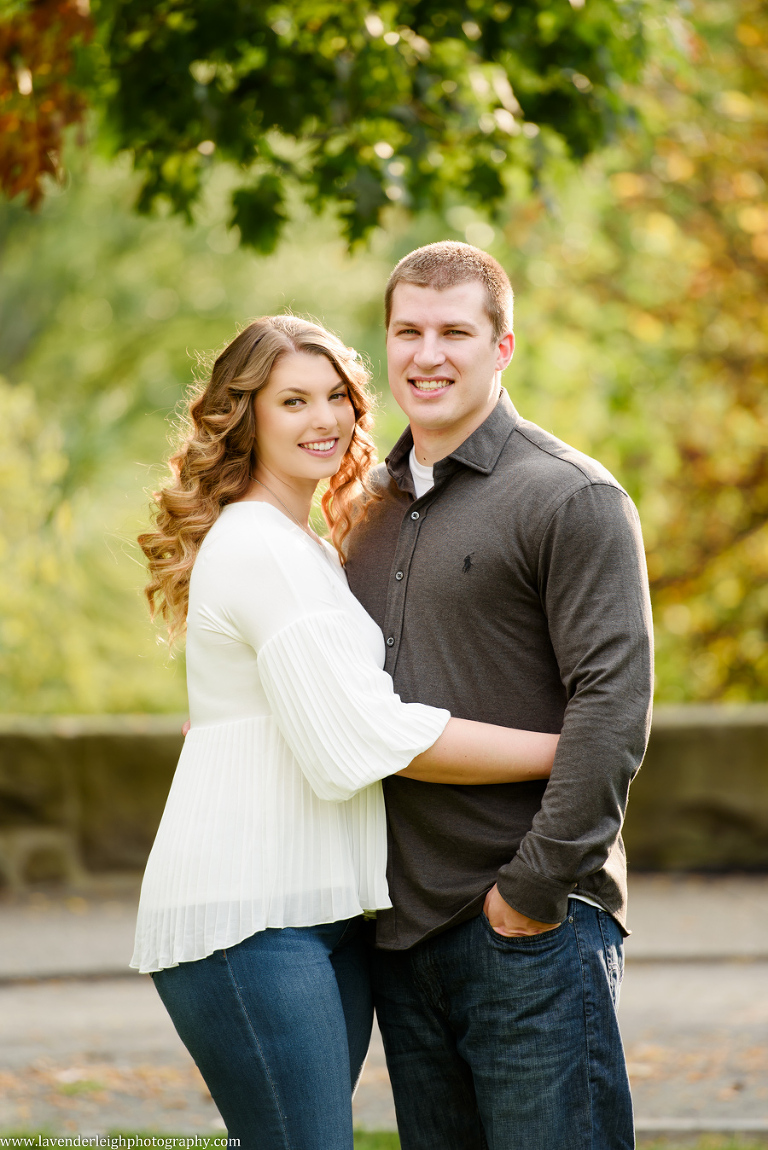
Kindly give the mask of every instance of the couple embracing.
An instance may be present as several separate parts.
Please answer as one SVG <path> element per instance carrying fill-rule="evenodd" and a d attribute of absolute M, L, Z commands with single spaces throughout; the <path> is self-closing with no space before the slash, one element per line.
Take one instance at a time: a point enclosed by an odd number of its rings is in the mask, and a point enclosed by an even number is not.
<path fill-rule="evenodd" d="M 631 1103 L 616 1015 L 625 931 L 626 869 L 620 834 L 629 785 L 645 751 L 651 696 L 650 612 L 638 518 L 628 495 L 602 466 L 520 417 L 500 385 L 514 348 L 511 286 L 498 262 L 470 245 L 444 242 L 411 252 L 392 271 L 385 300 L 389 384 L 410 425 L 381 467 L 374 464 L 367 372 L 357 354 L 321 327 L 288 315 L 255 320 L 218 357 L 209 382 L 190 403 L 187 431 L 171 462 L 172 480 L 157 497 L 155 529 L 140 539 L 150 566 L 149 598 L 176 637 L 186 628 L 190 728 L 144 878 L 133 966 L 152 974 L 162 1000 L 212 1093 L 230 1134 L 246 1150 L 353 1150 L 351 1096 L 367 1052 L 375 1003 L 391 1077 L 403 1150 L 627 1150 L 634 1145 Z M 323 478 L 327 541 L 308 524 L 312 496 Z"/>

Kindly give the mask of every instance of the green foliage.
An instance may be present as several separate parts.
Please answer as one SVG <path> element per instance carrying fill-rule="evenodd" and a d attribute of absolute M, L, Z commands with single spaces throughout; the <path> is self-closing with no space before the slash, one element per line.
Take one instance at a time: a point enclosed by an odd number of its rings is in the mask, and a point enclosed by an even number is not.
<path fill-rule="evenodd" d="M 638 500 L 645 533 L 658 636 L 657 673 L 660 699 L 764 699 L 768 680 L 768 313 L 765 302 L 768 279 L 768 103 L 764 97 L 768 61 L 768 22 L 762 7 L 747 0 L 736 7 L 703 2 L 696 9 L 696 26 L 677 25 L 676 31 L 690 42 L 690 67 L 662 68 L 665 29 L 641 98 L 651 137 L 632 138 L 590 165 L 560 195 L 560 216 L 541 217 L 533 206 L 513 219 L 504 236 L 510 250 L 503 260 L 523 285 L 518 318 L 527 409 L 540 411 L 539 420 L 605 461 Z"/>
<path fill-rule="evenodd" d="M 388 270 L 408 249 L 441 238 L 461 238 L 490 249 L 509 270 L 517 292 L 518 351 L 504 381 L 521 413 L 604 461 L 638 501 L 646 535 L 658 641 L 658 698 L 665 701 L 764 699 L 768 684 L 768 358 L 768 160 L 766 87 L 768 28 L 762 7 L 750 0 L 727 6 L 701 0 L 692 23 L 652 21 L 645 25 L 655 58 L 638 98 L 651 136 L 629 136 L 576 171 L 551 169 L 539 198 L 526 197 L 524 177 L 491 227 L 481 206 L 453 202 L 443 213 L 412 216 L 393 206 L 366 251 L 350 255 L 330 211 L 316 218 L 293 190 L 285 201 L 286 231 L 277 253 L 263 258 L 240 248 L 227 223 L 242 172 L 225 164 L 213 168 L 191 228 L 172 215 L 144 219 L 131 212 L 139 181 L 127 163 L 73 162 L 70 187 L 51 190 L 39 215 L 30 215 L 17 204 L 0 205 L 0 438 L 0 535 L 3 539 L 0 620 L 0 707 L 5 710 L 183 710 L 183 666 L 156 643 L 140 596 L 143 574 L 133 540 L 146 523 L 146 487 L 156 485 L 166 450 L 167 423 L 192 376 L 197 351 L 209 356 L 252 316 L 288 308 L 317 317 L 370 357 L 382 398 L 376 429 L 383 453 L 404 423 L 386 396 L 381 298 Z M 691 55 L 685 70 L 669 47 L 670 29 Z"/>
<path fill-rule="evenodd" d="M 31 215 L 18 204 L 0 204 L 0 408 L 0 590 L 0 709 L 7 711 L 184 711 L 183 657 L 170 661 L 165 646 L 158 644 L 141 597 L 144 573 L 134 538 L 147 524 L 147 491 L 159 483 L 168 449 L 169 420 L 194 374 L 252 316 L 285 309 L 315 313 L 381 362 L 380 299 L 389 266 L 386 254 L 351 260 L 331 220 L 303 219 L 279 254 L 263 261 L 240 249 L 222 219 L 230 184 L 223 169 L 195 229 L 175 220 L 146 220 L 130 210 L 137 182 L 126 164 L 109 166 L 94 158 L 86 165 L 73 164 L 70 188 L 49 194 L 40 213 Z"/>
<path fill-rule="evenodd" d="M 157 654 L 153 636 L 143 622 L 137 595 L 138 569 L 124 553 L 120 532 L 126 524 L 121 470 L 102 477 L 103 485 L 95 501 L 86 487 L 63 495 L 69 460 L 63 449 L 64 436 L 52 409 L 39 403 L 31 388 L 0 381 L 0 596 L 0 705 L 3 710 L 40 712 L 158 710 L 174 703 L 184 709 L 183 683 Z"/>
<path fill-rule="evenodd" d="M 316 0 L 255 4 L 248 0 L 98 0 L 93 9 L 99 32 L 99 44 L 93 48 L 95 99 L 106 108 L 108 129 L 114 148 L 130 150 L 143 179 L 138 206 L 144 211 L 161 200 L 189 219 L 215 157 L 234 163 L 240 172 L 230 215 L 246 242 L 265 252 L 273 249 L 284 225 L 289 188 L 298 187 L 317 211 L 337 205 L 347 237 L 356 241 L 381 222 L 383 210 L 392 202 L 416 211 L 440 210 L 454 199 L 499 211 L 509 191 L 510 172 L 522 172 L 537 178 L 548 155 L 566 152 L 581 159 L 606 141 L 628 114 L 623 85 L 638 77 L 645 53 L 642 0 L 546 0 L 514 5 L 489 0 L 386 2 L 372 9 L 366 0 Z"/>

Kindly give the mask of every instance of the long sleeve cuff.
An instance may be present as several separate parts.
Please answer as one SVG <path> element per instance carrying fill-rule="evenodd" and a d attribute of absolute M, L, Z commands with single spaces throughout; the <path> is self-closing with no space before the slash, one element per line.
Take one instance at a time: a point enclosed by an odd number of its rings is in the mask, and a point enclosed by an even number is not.
<path fill-rule="evenodd" d="M 576 882 L 565 882 L 548 877 L 531 870 L 519 856 L 515 856 L 511 861 L 500 869 L 497 876 L 497 886 L 502 897 L 513 909 L 534 920 L 547 923 L 561 923 L 568 915 L 568 897 L 576 888 Z"/>

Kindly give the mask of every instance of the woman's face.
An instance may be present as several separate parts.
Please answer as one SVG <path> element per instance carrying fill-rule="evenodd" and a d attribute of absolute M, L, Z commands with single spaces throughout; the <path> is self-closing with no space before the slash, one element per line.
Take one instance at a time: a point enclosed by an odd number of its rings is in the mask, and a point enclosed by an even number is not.
<path fill-rule="evenodd" d="M 285 480 L 317 481 L 335 474 L 350 443 L 355 425 L 355 415 L 346 384 L 326 356 L 297 352 L 282 356 L 275 365 L 267 383 L 255 396 L 257 472 L 261 467 Z"/>

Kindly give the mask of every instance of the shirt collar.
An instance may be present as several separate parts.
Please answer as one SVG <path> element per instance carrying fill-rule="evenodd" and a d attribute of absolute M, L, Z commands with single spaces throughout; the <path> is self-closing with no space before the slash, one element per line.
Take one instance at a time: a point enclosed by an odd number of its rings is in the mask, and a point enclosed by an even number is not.
<path fill-rule="evenodd" d="M 460 464 L 486 475 L 492 472 L 507 440 L 520 422 L 520 417 L 506 392 L 502 387 L 496 406 L 483 423 L 458 447 L 444 459 L 437 462 L 434 470 L 435 482 L 455 469 L 455 464 Z M 386 464 L 389 473 L 401 490 L 414 492 L 408 457 L 414 442 L 410 428 L 407 427 L 387 457 Z"/>

